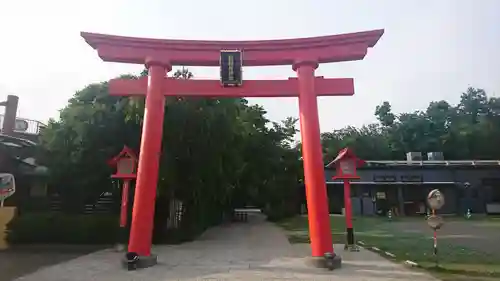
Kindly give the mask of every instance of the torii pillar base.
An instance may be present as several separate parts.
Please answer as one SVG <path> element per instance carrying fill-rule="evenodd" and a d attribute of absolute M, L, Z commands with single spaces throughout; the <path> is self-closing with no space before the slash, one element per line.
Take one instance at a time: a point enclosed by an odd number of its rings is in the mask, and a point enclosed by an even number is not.
<path fill-rule="evenodd" d="M 340 269 L 342 265 L 342 260 L 341 256 L 334 254 L 332 258 L 324 257 L 307 257 L 305 263 L 308 266 L 318 268 L 326 268 L 330 270 Z"/>
<path fill-rule="evenodd" d="M 135 269 L 141 269 L 151 267 L 157 264 L 157 256 L 152 254 L 149 256 L 139 256 L 138 259 L 135 264 Z M 125 258 L 124 257 L 121 261 L 122 267 L 129 270 L 129 261 Z"/>

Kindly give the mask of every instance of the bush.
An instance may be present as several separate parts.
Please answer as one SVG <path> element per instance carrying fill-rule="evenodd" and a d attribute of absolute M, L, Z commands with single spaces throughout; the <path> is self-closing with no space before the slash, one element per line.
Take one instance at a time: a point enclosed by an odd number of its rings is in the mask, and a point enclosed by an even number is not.
<path fill-rule="evenodd" d="M 58 243 L 59 244 L 111 244 L 116 242 L 119 236 L 119 230 L 118 217 L 109 215 L 73 215 L 49 213 L 26 213 L 15 218 L 7 225 L 7 241 L 12 244 Z"/>
<path fill-rule="evenodd" d="M 185 212 L 183 214 L 178 228 L 166 228 L 168 216 L 168 212 L 155 212 L 155 223 L 153 235 L 153 242 L 156 244 L 178 244 L 195 240 L 198 237 L 208 228 L 217 225 L 221 223 L 223 215 L 222 207 L 214 204 L 212 205 L 197 205 L 190 202 L 184 205 Z M 157 200 L 156 210 L 160 210 L 169 209 L 168 204 L 165 200 Z"/>
<path fill-rule="evenodd" d="M 274 222 L 284 219 L 292 217 L 298 214 L 299 213 L 295 204 L 293 204 L 289 202 L 278 202 L 280 203 L 268 204 L 264 210 L 264 214 L 266 215 L 268 220 Z"/>

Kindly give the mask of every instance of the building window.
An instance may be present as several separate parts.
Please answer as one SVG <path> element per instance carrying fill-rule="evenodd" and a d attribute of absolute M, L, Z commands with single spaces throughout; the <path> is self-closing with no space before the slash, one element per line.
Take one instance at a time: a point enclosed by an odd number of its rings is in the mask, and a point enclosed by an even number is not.
<path fill-rule="evenodd" d="M 376 194 L 376 198 L 379 199 L 386 199 L 386 193 L 384 192 L 377 192 Z"/>

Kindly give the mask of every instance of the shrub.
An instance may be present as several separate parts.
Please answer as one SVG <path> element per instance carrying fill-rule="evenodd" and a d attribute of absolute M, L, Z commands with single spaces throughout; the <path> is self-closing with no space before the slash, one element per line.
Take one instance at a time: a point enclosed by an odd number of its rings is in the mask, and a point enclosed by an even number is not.
<path fill-rule="evenodd" d="M 277 202 L 273 204 L 268 204 L 264 210 L 264 214 L 266 215 L 268 220 L 273 222 L 277 221 L 297 215 L 299 213 L 295 204 L 293 204 L 289 202 Z"/>
<path fill-rule="evenodd" d="M 109 215 L 73 215 L 50 213 L 26 213 L 13 219 L 7 226 L 7 241 L 12 244 L 58 243 L 59 244 L 111 244 L 117 241 L 119 233 L 118 217 Z"/>

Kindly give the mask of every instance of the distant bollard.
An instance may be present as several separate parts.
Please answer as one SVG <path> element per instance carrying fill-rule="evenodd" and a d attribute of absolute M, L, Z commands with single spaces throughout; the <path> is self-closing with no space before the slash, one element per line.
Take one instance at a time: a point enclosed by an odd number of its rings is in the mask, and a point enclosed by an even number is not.
<path fill-rule="evenodd" d="M 248 220 L 248 214 L 247 210 L 241 209 L 235 209 L 233 217 L 233 221 L 238 222 L 247 222 Z"/>
<path fill-rule="evenodd" d="M 466 216 L 465 214 L 466 219 L 470 219 L 471 217 L 471 210 L 469 209 L 467 209 Z"/>
<path fill-rule="evenodd" d="M 387 212 L 387 216 L 389 220 L 392 220 L 392 210 L 390 210 Z"/>

